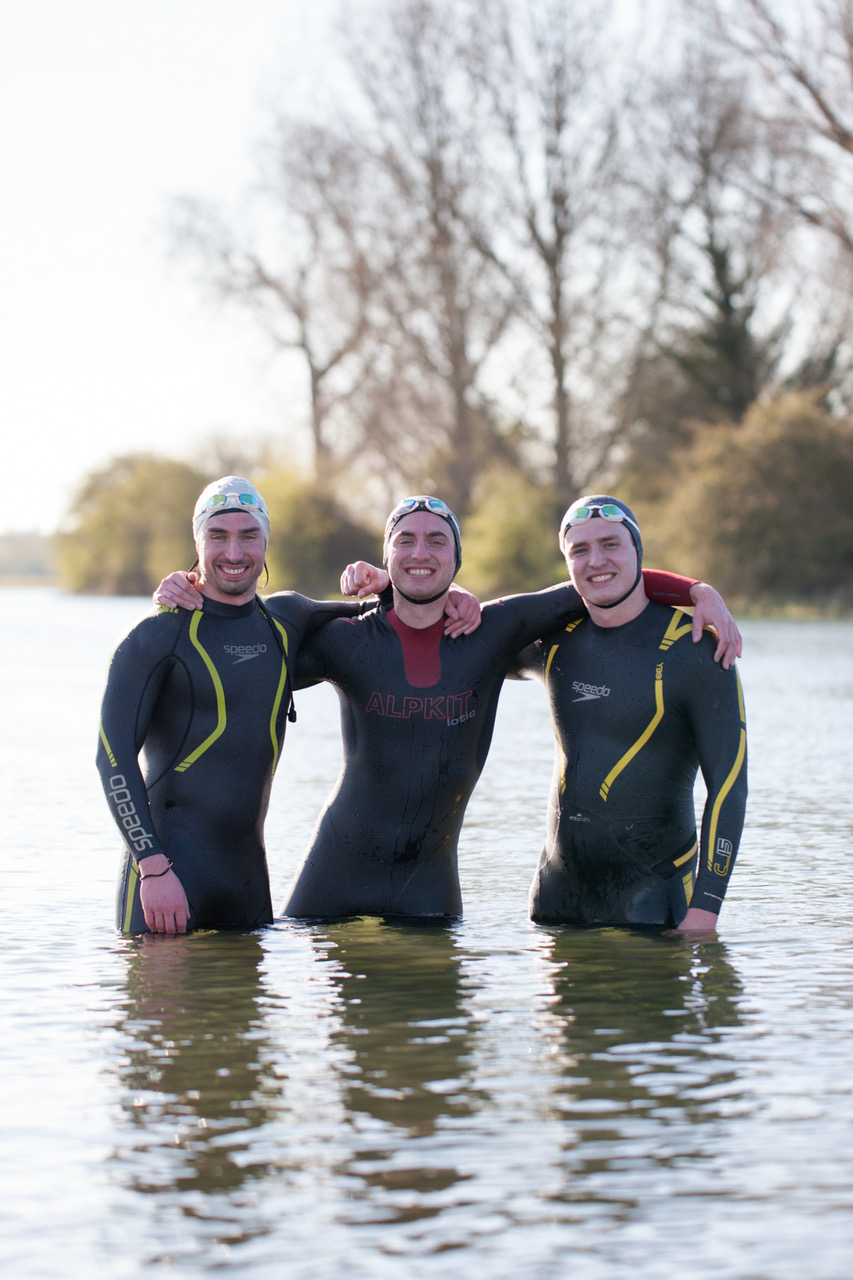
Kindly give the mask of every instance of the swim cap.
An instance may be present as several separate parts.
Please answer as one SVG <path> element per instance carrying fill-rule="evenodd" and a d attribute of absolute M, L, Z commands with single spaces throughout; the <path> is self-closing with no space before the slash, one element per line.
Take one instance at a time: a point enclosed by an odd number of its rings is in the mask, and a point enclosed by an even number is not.
<path fill-rule="evenodd" d="M 456 554 L 456 567 L 454 572 L 458 572 L 462 560 L 460 527 L 455 515 L 443 501 L 431 496 L 419 495 L 403 499 L 391 512 L 386 522 L 383 547 L 383 563 L 387 565 L 388 555 L 388 541 L 395 526 L 404 517 L 418 511 L 424 511 L 439 516 L 450 525 L 454 539 Z"/>
<path fill-rule="evenodd" d="M 624 524 L 632 538 L 637 551 L 639 568 L 642 562 L 643 549 L 639 526 L 632 510 L 622 501 L 609 495 L 589 495 L 578 499 L 569 506 L 560 523 L 559 542 L 561 551 L 565 554 L 566 543 L 565 536 L 569 528 L 593 518 L 600 518 Z"/>
<path fill-rule="evenodd" d="M 266 547 L 270 533 L 270 521 L 265 502 L 256 487 L 243 477 L 227 476 L 212 482 L 203 490 L 196 503 L 193 515 L 193 535 L 197 545 L 205 525 L 212 516 L 232 511 L 241 511 L 253 517 L 263 531 Z"/>

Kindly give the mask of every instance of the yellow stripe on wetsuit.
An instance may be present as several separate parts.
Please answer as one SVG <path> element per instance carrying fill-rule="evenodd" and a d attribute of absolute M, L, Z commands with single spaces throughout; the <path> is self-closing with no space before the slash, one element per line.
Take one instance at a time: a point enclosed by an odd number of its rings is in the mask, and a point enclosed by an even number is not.
<path fill-rule="evenodd" d="M 278 762 L 280 747 L 276 731 L 276 725 L 278 713 L 288 674 L 287 667 L 288 639 L 285 630 L 275 618 L 270 619 L 281 635 L 283 647 L 282 665 L 279 682 L 272 709 L 270 721 L 270 734 L 273 747 L 273 771 L 275 771 Z"/>
<path fill-rule="evenodd" d="M 737 683 L 739 713 L 741 725 L 738 746 L 735 761 L 714 802 L 712 809 L 705 852 L 705 858 L 708 870 L 714 870 L 714 858 L 717 842 L 717 828 L 721 808 L 741 770 L 746 752 L 746 740 L 745 709 L 739 673 L 735 670 L 735 676 Z"/>
<path fill-rule="evenodd" d="M 113 768 L 117 768 L 117 760 L 109 744 L 105 734 L 102 721 L 99 726 L 99 735 L 109 761 Z"/>
<path fill-rule="evenodd" d="M 217 711 L 217 725 L 204 741 L 176 767 L 176 772 L 184 772 L 201 757 L 204 753 L 222 734 L 225 730 L 227 719 L 224 689 L 219 675 L 212 660 L 198 638 L 199 625 L 203 615 L 203 611 L 195 611 L 190 624 L 189 637 L 207 667 L 216 693 Z M 288 642 L 285 630 L 275 619 L 271 619 L 282 637 L 283 651 L 280 678 L 273 704 L 270 722 L 270 734 L 274 752 L 273 769 L 277 765 L 280 747 L 276 730 L 276 721 L 287 678 L 287 654 Z"/>
<path fill-rule="evenodd" d="M 203 614 L 200 610 L 194 612 L 190 623 L 189 632 L 190 641 L 200 654 L 211 676 L 216 694 L 218 719 L 216 727 L 208 737 L 188 756 L 176 767 L 176 772 L 183 772 L 195 762 L 223 733 L 226 725 L 226 712 L 224 692 L 219 675 L 210 657 L 198 639 L 198 630 Z"/>
<path fill-rule="evenodd" d="M 606 801 L 612 783 L 648 741 L 662 719 L 664 712 L 663 679 L 663 662 L 656 667 L 655 680 L 655 697 L 656 709 L 655 714 L 649 724 L 638 739 L 621 758 L 607 776 L 600 789 L 600 797 Z M 679 610 L 675 610 L 658 648 L 667 652 L 677 640 L 692 632 L 692 619 L 682 622 L 686 615 Z"/>
<path fill-rule="evenodd" d="M 663 682 L 663 661 L 656 666 L 655 677 L 655 698 L 656 710 L 654 716 L 638 739 L 621 758 L 607 776 L 600 789 L 600 797 L 606 801 L 610 787 L 617 776 L 622 772 L 648 741 L 663 717 L 664 711 Z"/>
<path fill-rule="evenodd" d="M 561 753 L 563 760 L 560 793 L 564 795 L 566 784 L 566 767 L 568 762 L 559 740 L 555 733 L 555 738 L 557 746 Z M 552 646 L 549 652 L 545 667 L 544 676 L 546 688 L 551 665 L 559 647 L 559 642 Z M 569 623 L 565 628 L 565 633 L 570 633 L 585 619 L 581 617 Z"/>

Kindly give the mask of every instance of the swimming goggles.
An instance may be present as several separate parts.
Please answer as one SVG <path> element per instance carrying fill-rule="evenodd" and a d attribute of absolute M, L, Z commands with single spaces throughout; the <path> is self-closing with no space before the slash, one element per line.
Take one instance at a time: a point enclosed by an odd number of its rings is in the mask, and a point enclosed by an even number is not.
<path fill-rule="evenodd" d="M 607 503 L 594 505 L 580 505 L 569 509 L 562 523 L 560 533 L 561 539 L 569 528 L 584 523 L 592 518 L 599 516 L 608 521 L 631 524 L 639 532 L 638 526 L 617 504 Z"/>
<path fill-rule="evenodd" d="M 265 512 L 265 506 L 258 496 L 250 493 L 233 494 L 215 493 L 208 500 L 203 510 L 208 510 L 230 505 L 240 505 L 246 507 L 253 507 Z"/>
<path fill-rule="evenodd" d="M 446 518 L 453 517 L 451 509 L 441 500 L 434 497 L 420 495 L 422 496 L 409 497 L 401 501 L 388 517 L 388 524 L 394 523 L 404 515 L 420 510 L 433 512 Z"/>

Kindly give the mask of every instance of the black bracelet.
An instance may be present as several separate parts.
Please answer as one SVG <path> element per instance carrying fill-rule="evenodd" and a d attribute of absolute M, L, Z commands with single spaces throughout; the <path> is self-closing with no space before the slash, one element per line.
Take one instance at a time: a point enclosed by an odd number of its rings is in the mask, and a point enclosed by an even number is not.
<path fill-rule="evenodd" d="M 145 875 L 140 871 L 140 880 L 144 881 L 145 879 L 152 878 L 160 878 L 172 870 L 173 865 L 170 860 L 166 869 L 158 873 L 149 873 Z"/>

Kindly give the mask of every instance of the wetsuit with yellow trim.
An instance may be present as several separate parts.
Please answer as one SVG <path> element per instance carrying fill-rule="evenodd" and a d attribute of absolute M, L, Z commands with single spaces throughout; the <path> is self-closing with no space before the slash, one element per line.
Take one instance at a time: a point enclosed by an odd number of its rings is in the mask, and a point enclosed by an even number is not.
<path fill-rule="evenodd" d="M 137 860 L 157 852 L 169 857 L 188 897 L 191 927 L 253 929 L 273 920 L 263 829 L 273 776 L 280 757 L 292 695 L 291 669 L 303 637 L 333 617 L 361 612 L 363 605 L 316 602 L 294 593 L 285 592 L 237 606 L 206 600 L 201 611 L 163 609 L 136 625 L 118 647 L 111 662 L 103 701 L 97 762 L 108 804 L 125 846 L 118 888 L 117 927 L 126 934 L 147 932 L 140 901 Z"/>
<path fill-rule="evenodd" d="M 514 596 L 484 605 L 479 630 L 453 640 L 443 635 L 443 620 L 424 630 L 410 628 L 385 606 L 362 619 L 332 622 L 301 646 L 295 685 L 325 680 L 334 684 L 340 697 L 344 758 L 341 775 L 320 819 L 282 910 L 289 917 L 362 915 L 453 917 L 462 911 L 456 850 L 466 807 L 488 754 L 502 682 L 517 653 L 545 630 L 586 613 L 573 586 L 565 584 L 541 592 Z M 647 589 L 688 602 L 691 580 L 666 574 L 646 574 Z"/>
<path fill-rule="evenodd" d="M 549 803 L 547 837 L 530 893 L 531 918 L 543 923 L 643 925 L 673 927 L 683 919 L 689 905 L 719 914 L 738 850 L 747 795 L 746 732 L 742 691 L 736 668 L 725 670 L 714 661 L 715 638 L 707 633 L 696 646 L 691 639 L 692 619 L 679 611 L 651 602 L 638 617 L 620 627 L 600 628 L 589 617 L 550 634 L 525 651 L 515 673 L 537 676 L 547 685 L 556 737 L 555 766 Z M 699 856 L 694 807 L 694 780 L 700 768 L 707 790 Z"/>

